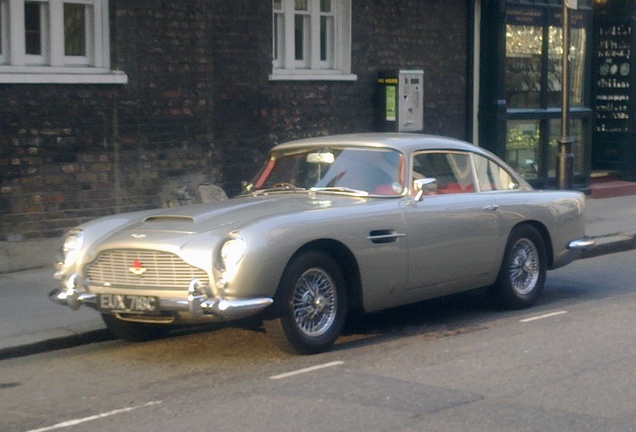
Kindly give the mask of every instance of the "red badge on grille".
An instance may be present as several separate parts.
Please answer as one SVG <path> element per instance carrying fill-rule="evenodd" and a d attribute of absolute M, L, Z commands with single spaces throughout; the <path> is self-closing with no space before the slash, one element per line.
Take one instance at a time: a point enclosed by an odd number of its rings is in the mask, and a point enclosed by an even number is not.
<path fill-rule="evenodd" d="M 147 269 L 143 267 L 141 262 L 137 259 L 135 259 L 132 264 L 132 267 L 129 268 L 129 271 L 135 275 L 140 276 L 145 273 Z"/>

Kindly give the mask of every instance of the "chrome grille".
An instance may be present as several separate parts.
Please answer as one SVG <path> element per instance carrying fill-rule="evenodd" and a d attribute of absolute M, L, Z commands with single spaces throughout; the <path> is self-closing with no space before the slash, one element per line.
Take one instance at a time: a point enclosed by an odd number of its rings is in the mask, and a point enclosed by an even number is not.
<path fill-rule="evenodd" d="M 190 282 L 193 278 L 197 278 L 203 283 L 209 284 L 208 275 L 204 270 L 190 265 L 174 254 L 159 251 L 145 250 L 111 250 L 102 252 L 96 261 L 86 266 L 86 273 L 92 285 L 97 285 L 119 287 L 144 288 L 174 290 L 187 290 Z M 131 270 L 135 268 L 135 262 L 146 271 L 139 275 L 134 274 Z"/>

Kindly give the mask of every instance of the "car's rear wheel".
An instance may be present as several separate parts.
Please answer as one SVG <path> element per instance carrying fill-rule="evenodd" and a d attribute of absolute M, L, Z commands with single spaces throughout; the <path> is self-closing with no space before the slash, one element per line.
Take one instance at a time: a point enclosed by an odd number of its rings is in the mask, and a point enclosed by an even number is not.
<path fill-rule="evenodd" d="M 343 326 L 347 309 L 347 300 L 345 283 L 340 269 L 333 259 L 324 253 L 312 251 L 297 257 L 285 271 L 281 280 L 270 315 L 264 319 L 265 328 L 268 334 L 283 351 L 295 354 L 311 354 L 325 351 L 335 342 Z"/>
<path fill-rule="evenodd" d="M 515 228 L 510 234 L 497 280 L 494 287 L 494 293 L 499 304 L 505 307 L 516 309 L 528 307 L 534 304 L 544 289 L 547 267 L 547 255 L 544 241 L 540 233 L 533 227 L 529 225 L 522 225 Z"/>
<path fill-rule="evenodd" d="M 111 314 L 102 314 L 102 318 L 105 323 L 108 330 L 117 337 L 128 341 L 137 342 L 146 341 L 166 337 L 170 330 L 170 325 L 152 324 L 124 321 Z"/>

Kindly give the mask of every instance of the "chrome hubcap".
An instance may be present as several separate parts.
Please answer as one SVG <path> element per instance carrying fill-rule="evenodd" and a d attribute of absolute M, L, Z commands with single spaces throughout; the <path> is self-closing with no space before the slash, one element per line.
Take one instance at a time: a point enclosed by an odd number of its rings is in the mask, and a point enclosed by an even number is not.
<path fill-rule="evenodd" d="M 319 336 L 328 331 L 334 322 L 336 317 L 337 305 L 337 297 L 335 284 L 330 275 L 323 270 L 318 268 L 312 268 L 304 272 L 296 284 L 292 301 L 292 305 L 294 318 L 300 330 L 307 336 L 313 337 Z"/>
<path fill-rule="evenodd" d="M 512 249 L 509 273 L 511 285 L 517 294 L 521 295 L 525 295 L 531 292 L 535 287 L 539 278 L 539 256 L 538 251 L 534 243 L 529 240 L 524 238 L 516 242 Z"/>

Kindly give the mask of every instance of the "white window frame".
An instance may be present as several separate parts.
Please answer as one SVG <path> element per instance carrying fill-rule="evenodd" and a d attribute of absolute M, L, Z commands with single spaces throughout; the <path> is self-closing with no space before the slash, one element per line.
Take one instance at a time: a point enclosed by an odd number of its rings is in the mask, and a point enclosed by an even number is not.
<path fill-rule="evenodd" d="M 273 49 L 272 72 L 268 79 L 275 81 L 280 80 L 324 80 L 353 81 L 357 80 L 357 76 L 351 73 L 351 6 L 352 0 L 332 0 L 332 11 L 328 13 L 320 12 L 320 0 L 306 0 L 308 4 L 308 12 L 295 11 L 294 0 L 272 0 L 273 29 L 272 33 Z M 307 17 L 305 21 L 306 32 L 303 36 L 304 43 L 303 48 L 304 58 L 297 60 L 295 56 L 295 19 L 297 14 L 303 14 Z M 327 60 L 321 60 L 320 32 L 322 15 L 332 18 L 332 28 L 327 35 Z M 282 4 L 279 10 L 274 8 L 276 3 Z"/>
<path fill-rule="evenodd" d="M 40 3 L 40 19 L 41 39 L 40 43 L 41 47 L 41 54 L 28 54 L 24 51 L 24 59 L 17 60 L 22 64 L 32 66 L 30 65 L 42 66 L 47 64 L 47 58 L 49 58 L 50 48 L 50 41 L 46 34 L 50 34 L 51 22 L 49 15 L 51 15 L 49 1 L 31 1 L 34 3 Z M 19 26 L 11 24 L 10 30 L 11 29 Z M 19 22 L 24 23 L 25 21 L 23 14 L 23 19 Z M 13 34 L 11 32 L 9 38 L 12 39 Z M 16 55 L 12 55 L 11 58 L 16 58 Z M 23 32 L 25 33 L 25 29 L 23 28 Z"/>
<path fill-rule="evenodd" d="M 64 1 L 64 3 L 81 4 L 87 5 L 84 12 L 85 18 L 85 36 L 86 34 L 85 47 L 86 55 L 82 56 L 68 56 L 64 53 L 65 45 L 64 36 L 62 39 L 62 43 L 59 47 L 62 51 L 57 55 L 63 55 L 65 65 L 78 65 L 91 66 L 94 62 L 96 48 L 94 40 L 95 42 L 94 2 L 89 0 L 78 1 Z M 64 28 L 63 5 L 55 19 L 58 19 L 60 28 Z"/>
<path fill-rule="evenodd" d="M 0 54 L 0 83 L 113 84 L 124 84 L 128 82 L 127 74 L 110 69 L 110 61 L 109 0 L 0 0 L 1 15 L 0 30 L 2 34 L 2 50 Z M 85 14 L 86 56 L 65 56 L 64 25 L 64 5 L 69 3 L 86 5 Z M 36 1 L 42 4 L 42 55 L 26 55 L 25 14 L 25 1 Z"/>
<path fill-rule="evenodd" d="M 0 0 L 0 65 L 4 65 L 7 61 L 8 45 L 9 11 L 8 2 Z"/>

